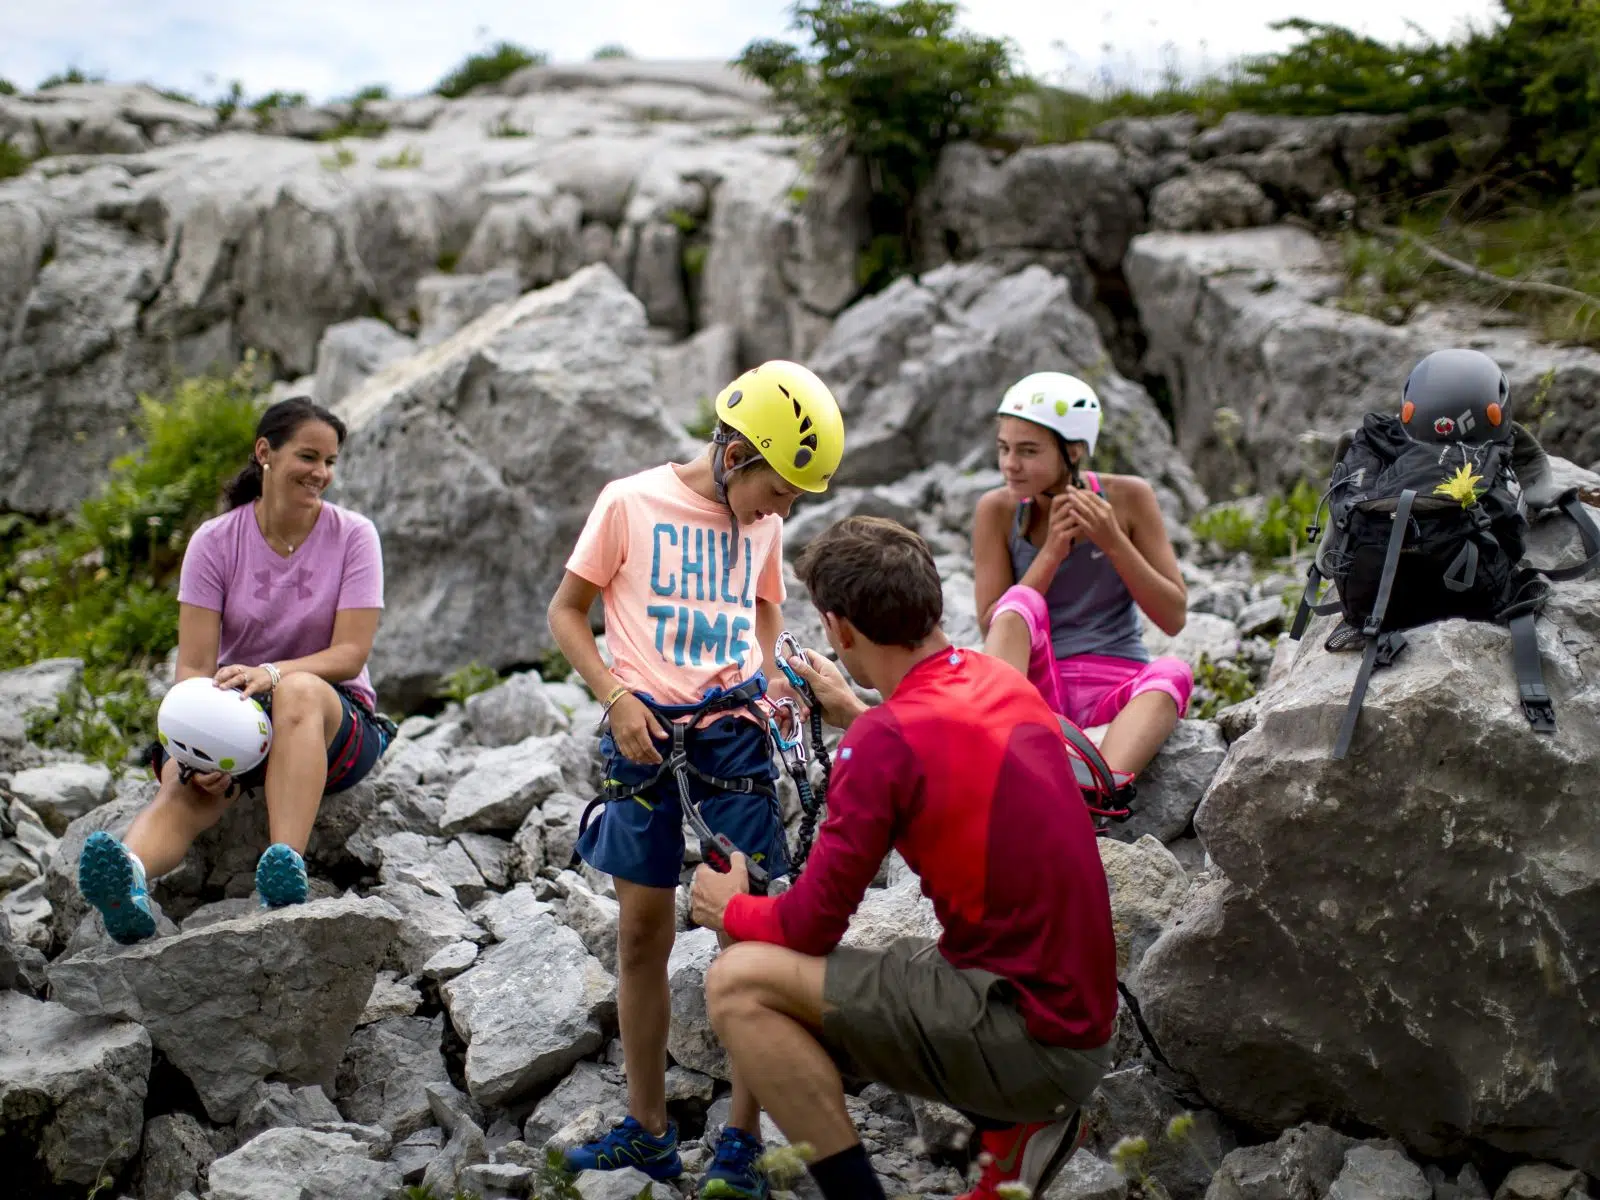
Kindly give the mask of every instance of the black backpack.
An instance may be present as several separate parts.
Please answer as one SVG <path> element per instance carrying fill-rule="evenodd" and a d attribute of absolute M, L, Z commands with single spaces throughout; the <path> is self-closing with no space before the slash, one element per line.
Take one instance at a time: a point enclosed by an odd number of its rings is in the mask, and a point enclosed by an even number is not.
<path fill-rule="evenodd" d="M 1411 440 L 1397 416 L 1369 412 L 1360 428 L 1341 437 L 1324 502 L 1329 510 L 1328 534 L 1308 571 L 1308 582 L 1289 636 L 1298 640 L 1312 614 L 1340 612 L 1344 619 L 1325 644 L 1331 652 L 1364 646 L 1364 656 L 1333 754 L 1336 760 L 1346 756 L 1373 669 L 1391 664 L 1407 643 L 1402 630 L 1453 617 L 1496 622 L 1509 626 L 1523 711 L 1535 732 L 1554 733 L 1556 715 L 1543 679 L 1533 622 L 1548 596 L 1549 582 L 1578 578 L 1600 563 L 1600 532 L 1584 510 L 1577 488 L 1556 491 L 1547 457 L 1532 433 L 1514 423 L 1511 441 L 1428 443 Z M 1529 511 L 1559 510 L 1577 522 L 1587 561 L 1561 570 L 1542 570 L 1523 562 Z M 1338 599 L 1318 604 L 1321 581 L 1333 583 Z M 1323 531 L 1315 522 L 1306 532 L 1313 543 Z"/>

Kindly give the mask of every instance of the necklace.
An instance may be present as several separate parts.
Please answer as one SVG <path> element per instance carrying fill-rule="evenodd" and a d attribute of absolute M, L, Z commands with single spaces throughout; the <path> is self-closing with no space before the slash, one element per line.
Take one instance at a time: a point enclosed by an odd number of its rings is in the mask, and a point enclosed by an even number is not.
<path fill-rule="evenodd" d="M 258 528 L 269 545 L 275 547 L 281 545 L 286 555 L 292 555 L 296 548 L 296 543 L 281 535 L 270 531 L 267 527 L 263 509 L 257 507 L 256 512 Z"/>

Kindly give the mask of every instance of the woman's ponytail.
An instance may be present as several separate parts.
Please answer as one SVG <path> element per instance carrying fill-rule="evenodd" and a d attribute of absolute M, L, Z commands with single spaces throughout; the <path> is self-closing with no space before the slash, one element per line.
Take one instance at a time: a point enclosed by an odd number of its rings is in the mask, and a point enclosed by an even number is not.
<path fill-rule="evenodd" d="M 261 496 L 263 485 L 263 468 L 252 452 L 248 464 L 233 477 L 224 487 L 223 492 L 226 507 L 230 510 L 252 502 Z"/>

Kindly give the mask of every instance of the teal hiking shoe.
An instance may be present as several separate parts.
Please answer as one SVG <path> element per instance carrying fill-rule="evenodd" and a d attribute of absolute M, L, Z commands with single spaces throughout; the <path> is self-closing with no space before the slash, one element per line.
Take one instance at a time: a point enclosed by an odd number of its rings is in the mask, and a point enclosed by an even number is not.
<path fill-rule="evenodd" d="M 274 909 L 305 902 L 309 894 L 309 886 L 305 865 L 300 855 L 286 844 L 278 843 L 269 847 L 260 858 L 256 873 L 256 888 L 261 900 L 262 907 Z"/>
<path fill-rule="evenodd" d="M 768 1200 L 770 1192 L 768 1180 L 757 1164 L 764 1152 L 764 1145 L 759 1139 L 732 1126 L 724 1128 L 716 1145 L 713 1162 L 702 1182 L 698 1195 L 703 1200 Z"/>
<path fill-rule="evenodd" d="M 585 1170 L 613 1170 L 633 1166 L 659 1182 L 682 1175 L 683 1165 L 678 1150 L 677 1125 L 670 1122 L 666 1133 L 661 1138 L 651 1134 L 638 1122 L 630 1116 L 601 1138 L 569 1150 L 564 1157 L 564 1165 L 573 1175 Z"/>
<path fill-rule="evenodd" d="M 83 897 L 99 911 L 108 934 L 116 942 L 126 945 L 151 937 L 156 931 L 156 920 L 151 910 L 144 872 L 141 866 L 119 841 L 106 832 L 96 831 L 89 836 L 80 855 L 78 873 L 78 886 Z"/>

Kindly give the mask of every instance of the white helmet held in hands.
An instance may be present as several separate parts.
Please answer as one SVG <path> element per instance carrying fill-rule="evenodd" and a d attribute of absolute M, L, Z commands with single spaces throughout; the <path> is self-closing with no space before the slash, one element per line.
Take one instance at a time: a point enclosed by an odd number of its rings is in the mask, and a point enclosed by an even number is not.
<path fill-rule="evenodd" d="M 1093 454 L 1101 425 L 1102 411 L 1098 396 L 1087 383 L 1063 372 L 1035 372 L 1020 380 L 1007 390 L 997 410 L 998 415 L 1018 417 L 1046 427 L 1068 442 L 1079 441 L 1087 443 L 1088 453 Z"/>
<path fill-rule="evenodd" d="M 272 725 L 260 702 L 233 688 L 218 688 L 210 677 L 194 676 L 175 684 L 162 700 L 157 717 L 158 739 L 172 759 L 201 774 L 220 771 L 236 776 L 254 768 L 265 759 L 272 743 Z"/>

